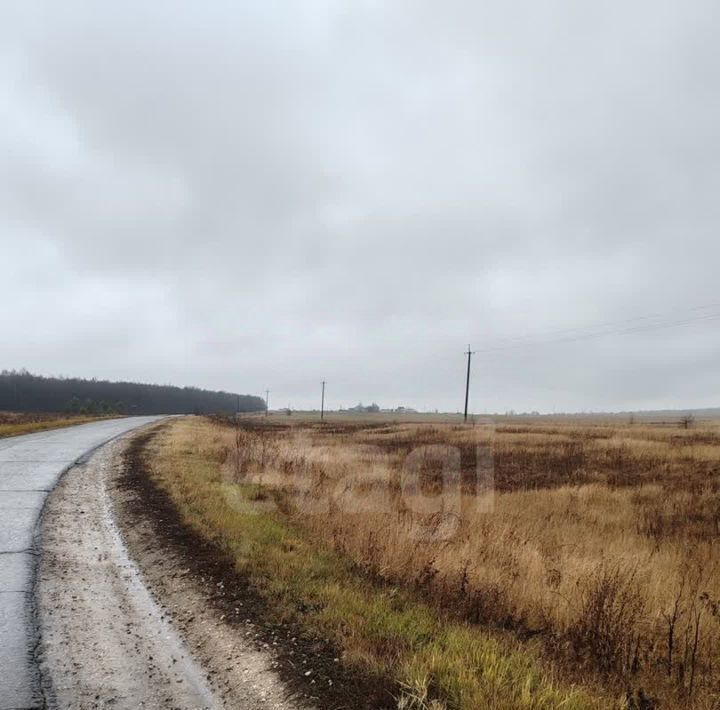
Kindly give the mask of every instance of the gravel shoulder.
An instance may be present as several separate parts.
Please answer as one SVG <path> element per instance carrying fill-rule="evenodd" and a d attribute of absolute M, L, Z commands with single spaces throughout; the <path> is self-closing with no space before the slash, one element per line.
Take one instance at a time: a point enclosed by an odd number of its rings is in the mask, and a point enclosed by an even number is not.
<path fill-rule="evenodd" d="M 182 567 L 182 561 L 156 541 L 151 527 L 131 515 L 133 491 L 122 485 L 123 454 L 130 438 L 126 437 L 99 449 L 88 461 L 69 470 L 48 499 L 41 524 L 42 551 L 35 592 L 41 639 L 38 656 L 48 706 L 60 708 L 243 708 L 288 710 L 303 707 L 289 695 L 274 669 L 273 655 L 257 648 L 253 623 L 229 625 L 214 606 L 208 604 L 204 582 Z"/>

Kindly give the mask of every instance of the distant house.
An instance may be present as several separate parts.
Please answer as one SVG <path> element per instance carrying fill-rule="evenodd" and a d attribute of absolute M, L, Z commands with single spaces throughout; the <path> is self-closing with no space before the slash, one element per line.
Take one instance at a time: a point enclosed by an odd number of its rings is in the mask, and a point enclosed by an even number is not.
<path fill-rule="evenodd" d="M 366 406 L 359 402 L 357 405 L 347 410 L 347 411 L 357 413 L 374 413 L 380 411 L 380 407 L 375 403 Z"/>

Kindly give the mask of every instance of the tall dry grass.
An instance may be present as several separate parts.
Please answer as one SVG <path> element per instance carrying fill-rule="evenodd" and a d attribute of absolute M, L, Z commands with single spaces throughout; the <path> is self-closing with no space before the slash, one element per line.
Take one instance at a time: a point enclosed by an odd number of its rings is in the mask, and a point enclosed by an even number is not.
<path fill-rule="evenodd" d="M 628 707 L 718 707 L 720 702 L 720 552 L 717 541 L 720 530 L 720 430 L 712 424 L 686 429 L 668 426 L 566 425 L 479 426 L 402 424 L 278 425 L 251 419 L 216 426 L 228 482 L 254 482 L 261 491 L 270 491 L 283 512 L 329 547 L 350 557 L 360 570 L 381 580 L 413 587 L 466 621 L 510 629 L 521 637 L 544 637 L 548 654 L 561 659 L 574 674 L 591 674 L 611 687 L 627 689 Z M 477 453 L 492 454 L 495 496 L 477 501 Z M 443 448 L 457 466 L 455 476 L 440 476 Z M 410 470 L 416 485 L 404 485 Z"/>
<path fill-rule="evenodd" d="M 108 417 L 76 415 L 45 413 L 26 413 L 0 412 L 0 438 L 15 436 L 66 427 L 95 421 Z"/>

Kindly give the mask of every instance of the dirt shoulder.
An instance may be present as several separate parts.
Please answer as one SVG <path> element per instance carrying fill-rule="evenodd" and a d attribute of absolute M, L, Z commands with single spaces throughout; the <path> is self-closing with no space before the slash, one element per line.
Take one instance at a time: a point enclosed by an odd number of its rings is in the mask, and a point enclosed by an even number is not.
<path fill-rule="evenodd" d="M 41 555 L 35 590 L 35 597 L 41 642 L 37 651 L 44 692 L 49 707 L 65 708 L 138 707 L 221 708 L 202 671 L 173 627 L 147 590 L 136 567 L 129 558 L 113 521 L 107 487 L 121 444 L 113 443 L 100 449 L 87 462 L 70 469 L 47 500 L 41 525 Z"/>
<path fill-rule="evenodd" d="M 247 617 L 230 626 L 208 598 L 216 595 L 217 583 L 206 576 L 196 577 L 182 555 L 155 536 L 156 526 L 148 523 L 148 516 L 159 514 L 156 506 L 144 506 L 142 492 L 135 489 L 133 474 L 124 475 L 127 437 L 99 449 L 86 463 L 70 468 L 48 500 L 42 523 L 42 552 L 36 589 L 36 604 L 42 641 L 37 653 L 49 708 L 142 708 L 300 710 L 310 706 L 292 696 L 275 671 L 273 655 L 256 642 L 255 624 Z"/>
<path fill-rule="evenodd" d="M 123 471 L 116 481 L 115 501 L 118 521 L 131 555 L 138 563 L 149 586 L 171 615 L 203 666 L 215 668 L 210 679 L 230 697 L 269 668 L 292 691 L 293 707 L 370 708 L 395 707 L 395 702 L 387 687 L 372 680 L 350 674 L 339 662 L 339 653 L 328 640 L 308 637 L 300 627 L 274 620 L 262 599 L 237 570 L 233 558 L 218 545 L 205 539 L 183 522 L 168 495 L 154 483 L 147 470 L 146 449 L 157 429 L 135 437 L 126 450 Z M 281 702 L 276 693 L 273 702 Z M 246 650 L 249 643 L 254 652 Z"/>

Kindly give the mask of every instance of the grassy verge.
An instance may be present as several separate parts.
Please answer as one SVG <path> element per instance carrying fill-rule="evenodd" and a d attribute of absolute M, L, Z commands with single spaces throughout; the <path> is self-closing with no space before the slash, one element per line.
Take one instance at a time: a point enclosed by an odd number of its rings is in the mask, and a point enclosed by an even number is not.
<path fill-rule="evenodd" d="M 544 641 L 544 653 L 575 681 L 586 683 L 591 675 L 612 692 L 622 688 L 630 708 L 716 708 L 720 681 L 716 654 L 720 644 L 720 527 L 720 428 L 716 421 L 685 425 L 587 422 L 458 425 L 450 424 L 293 420 L 258 417 L 239 420 L 217 417 L 213 436 L 221 438 L 229 454 L 224 469 L 229 481 L 260 484 L 282 492 L 284 508 L 315 542 L 349 557 L 362 570 L 397 586 L 422 592 L 425 598 L 469 622 Z M 488 475 L 493 496 L 485 497 Z"/>
<path fill-rule="evenodd" d="M 96 421 L 108 417 L 54 415 L 50 414 L 0 414 L 0 438 L 32 433 L 66 427 Z"/>
<path fill-rule="evenodd" d="M 307 634 L 330 641 L 338 650 L 340 663 L 352 671 L 387 680 L 397 696 L 388 706 L 399 703 L 402 708 L 512 709 L 527 708 L 593 708 L 610 706 L 606 699 L 558 680 L 547 663 L 542 662 L 532 644 L 524 644 L 460 622 L 407 589 L 377 583 L 360 572 L 350 559 L 314 541 L 307 532 L 284 515 L 280 494 L 254 484 L 231 484 L 222 471 L 227 452 L 214 424 L 196 418 L 176 421 L 164 428 L 150 446 L 150 469 L 155 483 L 168 494 L 185 522 L 204 538 L 215 543 L 233 558 L 236 566 L 265 604 L 267 614 L 277 621 L 301 626 Z"/>

